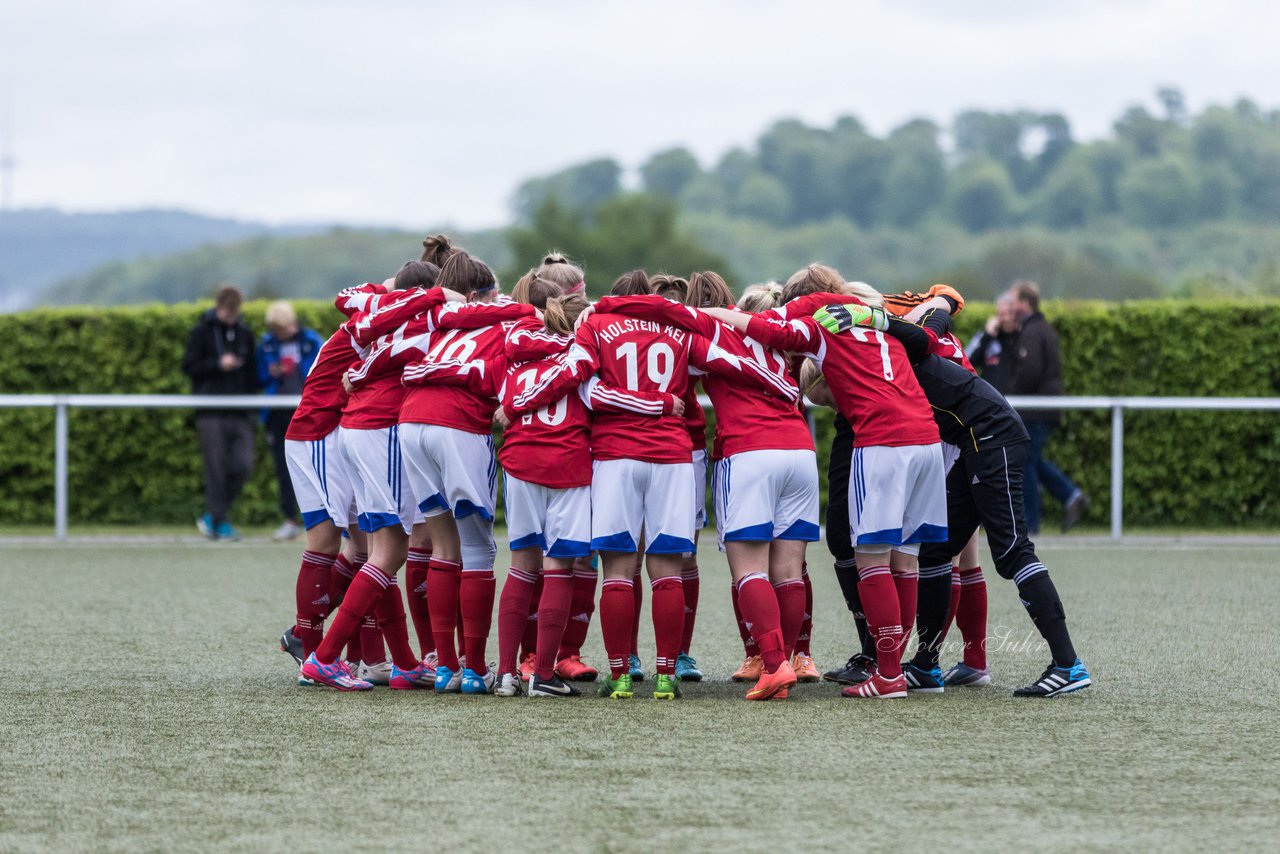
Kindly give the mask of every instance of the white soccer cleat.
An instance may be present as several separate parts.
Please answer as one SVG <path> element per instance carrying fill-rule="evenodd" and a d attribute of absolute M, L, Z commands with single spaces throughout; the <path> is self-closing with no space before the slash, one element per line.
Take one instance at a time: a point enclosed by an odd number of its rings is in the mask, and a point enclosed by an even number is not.
<path fill-rule="evenodd" d="M 371 665 L 362 662 L 354 675 L 356 679 L 365 681 L 375 685 L 389 685 L 392 672 L 392 664 L 388 659 Z"/>

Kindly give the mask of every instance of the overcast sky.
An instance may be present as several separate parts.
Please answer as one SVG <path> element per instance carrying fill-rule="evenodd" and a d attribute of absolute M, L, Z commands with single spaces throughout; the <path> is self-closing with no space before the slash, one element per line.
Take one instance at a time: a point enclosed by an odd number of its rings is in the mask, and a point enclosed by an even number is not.
<path fill-rule="evenodd" d="M 1191 0 L 832 2 L 423 2 L 419 0 L 219 0 L 215 2 L 0 0 L 0 94 L 7 85 L 12 105 L 16 205 L 99 211 L 160 205 L 257 220 L 484 226 L 507 221 L 510 192 L 524 178 L 597 156 L 612 156 L 631 170 L 664 146 L 688 144 L 707 165 L 732 145 L 749 145 L 773 120 L 790 115 L 820 124 L 852 112 L 879 134 L 917 115 L 945 122 L 965 108 L 1059 110 L 1070 117 L 1078 137 L 1097 137 L 1130 103 L 1152 103 L 1156 86 L 1181 86 L 1192 109 L 1249 96 L 1267 108 L 1280 106 L 1280 3 Z"/>

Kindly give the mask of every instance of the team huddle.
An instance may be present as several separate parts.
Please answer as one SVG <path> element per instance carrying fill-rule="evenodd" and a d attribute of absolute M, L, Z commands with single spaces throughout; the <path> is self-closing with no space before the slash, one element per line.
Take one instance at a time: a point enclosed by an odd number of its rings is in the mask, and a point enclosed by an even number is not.
<path fill-rule="evenodd" d="M 296 622 L 280 640 L 299 665 L 298 683 L 362 692 L 380 684 L 402 690 L 563 697 L 580 694 L 574 683 L 600 681 L 600 696 L 628 700 L 646 678 L 637 642 L 646 568 L 655 641 L 653 697 L 675 700 L 683 684 L 704 678 L 690 652 L 700 593 L 697 551 L 710 486 L 718 544 L 730 564 L 732 603 L 745 653 L 733 680 L 750 683 L 748 700 L 785 699 L 797 682 L 833 681 L 852 698 L 893 698 L 991 682 L 986 656 L 986 583 L 978 561 L 977 528 L 985 530 L 998 575 L 1011 580 L 1054 661 L 1016 695 L 1050 697 L 1087 687 L 1091 681 L 1073 646 L 1060 599 L 1022 521 L 1022 471 L 1028 433 L 1005 399 L 974 373 L 950 327 L 963 298 L 944 284 L 925 294 L 885 295 L 815 263 L 785 283 L 749 286 L 739 298 L 713 271 L 682 277 L 628 272 L 594 305 L 587 300 L 582 269 L 553 253 L 502 296 L 492 270 L 441 235 L 423 240 L 424 254 L 385 282 L 346 289 L 335 302 L 347 318 L 316 357 L 286 436 L 287 458 L 308 538 L 296 586 Z M 814 442 L 803 408 L 803 397 L 836 410 L 825 537 L 861 644 L 846 664 L 820 675 L 809 653 L 813 594 L 805 562 L 808 544 L 820 540 L 819 474 Z M 494 520 L 501 471 L 511 562 L 500 596 L 496 590 Z M 597 608 L 607 659 L 606 673 L 588 665 L 580 652 Z M 963 637 L 963 659 L 943 673 L 940 650 L 952 621 Z M 699 383 L 715 412 L 709 461 Z M 497 598 L 497 663 L 486 661 Z M 919 639 L 913 659 L 902 661 L 913 628 Z"/>

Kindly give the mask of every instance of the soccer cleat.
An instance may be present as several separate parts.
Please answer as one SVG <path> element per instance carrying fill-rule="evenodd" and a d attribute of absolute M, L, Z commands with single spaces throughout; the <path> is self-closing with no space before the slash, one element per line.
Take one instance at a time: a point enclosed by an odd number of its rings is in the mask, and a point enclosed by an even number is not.
<path fill-rule="evenodd" d="M 945 685 L 941 669 L 937 666 L 928 671 L 909 662 L 902 666 L 903 675 L 907 683 L 908 691 L 918 693 L 943 693 Z"/>
<path fill-rule="evenodd" d="M 297 523 L 291 520 L 287 520 L 281 524 L 272 535 L 272 540 L 278 542 L 288 541 L 297 538 L 300 532 L 300 528 Z"/>
<path fill-rule="evenodd" d="M 611 699 L 631 699 L 633 695 L 633 680 L 629 673 L 624 672 L 615 679 L 608 677 L 603 678 L 598 692 L 599 696 Z"/>
<path fill-rule="evenodd" d="M 842 689 L 842 696 L 853 698 L 872 698 L 881 699 L 904 698 L 908 696 L 908 688 L 906 679 L 901 675 L 893 679 L 888 679 L 875 672 L 866 680 L 860 684 L 848 686 Z"/>
<path fill-rule="evenodd" d="M 392 664 L 388 681 L 389 687 L 396 690 L 409 690 L 434 688 L 437 671 L 424 661 L 414 668 L 409 670 L 403 670 Z"/>
<path fill-rule="evenodd" d="M 351 673 L 340 661 L 329 664 L 323 664 L 318 661 L 314 653 L 307 658 L 299 672 L 300 685 L 303 678 L 307 679 L 316 684 L 323 684 L 341 691 L 364 691 L 371 690 L 374 686 L 369 682 L 352 677 Z"/>
<path fill-rule="evenodd" d="M 496 679 L 494 670 L 491 666 L 483 676 L 477 673 L 472 668 L 467 668 L 462 671 L 460 686 L 461 693 L 471 695 L 478 695 L 491 693 L 494 687 Z"/>
<path fill-rule="evenodd" d="M 777 700 L 784 700 L 788 699 L 789 695 L 789 688 L 783 688 L 770 699 Z"/>
<path fill-rule="evenodd" d="M 859 685 L 866 681 L 875 672 L 876 662 L 868 656 L 858 653 L 848 659 L 845 665 L 825 672 L 822 677 L 823 680 L 843 685 Z"/>
<path fill-rule="evenodd" d="M 562 697 L 579 696 L 581 692 L 571 684 L 554 673 L 549 680 L 542 680 L 535 673 L 529 682 L 528 693 L 530 697 Z"/>
<path fill-rule="evenodd" d="M 599 676 L 597 669 L 586 664 L 578 653 L 559 660 L 555 666 L 555 674 L 566 680 L 571 681 L 594 682 Z"/>
<path fill-rule="evenodd" d="M 223 521 L 217 525 L 215 529 L 218 540 L 239 541 L 241 538 L 239 532 L 227 521 Z"/>
<path fill-rule="evenodd" d="M 297 684 L 302 687 L 315 687 L 318 683 L 311 679 L 303 675 L 300 665 L 297 678 Z"/>
<path fill-rule="evenodd" d="M 798 683 L 815 683 L 820 681 L 821 677 L 815 666 L 812 658 L 809 654 L 796 652 L 790 663 Z"/>
<path fill-rule="evenodd" d="M 758 680 L 763 672 L 763 662 L 760 656 L 756 655 L 754 656 L 748 656 L 743 663 L 731 677 L 732 681 L 737 682 L 745 682 Z"/>
<path fill-rule="evenodd" d="M 461 684 L 461 672 L 453 670 L 444 666 L 437 666 L 436 673 L 435 689 L 436 693 L 455 693 L 459 692 Z"/>
<path fill-rule="evenodd" d="M 531 652 L 527 654 L 519 664 L 518 669 L 518 674 L 520 679 L 525 682 L 530 681 L 530 678 L 536 670 L 536 653 Z"/>
<path fill-rule="evenodd" d="M 639 658 L 637 655 L 631 655 L 628 662 L 629 674 L 634 682 L 644 682 L 646 677 Z"/>
<path fill-rule="evenodd" d="M 304 654 L 302 640 L 294 634 L 294 627 L 290 627 L 280 636 L 280 649 L 292 656 L 299 667 L 304 663 L 306 657 Z"/>
<path fill-rule="evenodd" d="M 1051 663 L 1038 680 L 1030 685 L 1019 688 L 1014 691 L 1014 696 L 1023 697 L 1052 697 L 1081 690 L 1092 684 L 1090 676 L 1078 657 L 1070 668 L 1064 668 Z"/>
<path fill-rule="evenodd" d="M 385 660 L 374 664 L 361 663 L 355 673 L 356 678 L 369 682 L 374 685 L 388 685 L 392 674 L 394 665 L 389 661 Z"/>
<path fill-rule="evenodd" d="M 797 676 L 790 663 L 785 661 L 772 673 L 762 673 L 755 686 L 746 693 L 746 700 L 767 700 L 772 698 L 794 686 L 797 682 Z"/>
<path fill-rule="evenodd" d="M 1067 533 L 1079 523 L 1091 505 L 1091 500 L 1083 491 L 1077 490 L 1067 503 L 1064 510 L 1064 516 L 1061 529 L 1063 533 Z"/>
<path fill-rule="evenodd" d="M 213 524 L 211 514 L 206 513 L 195 520 L 195 524 L 199 533 L 211 540 L 216 540 L 218 535 Z"/>
<path fill-rule="evenodd" d="M 991 680 L 989 668 L 980 670 L 969 666 L 961 662 L 957 662 L 954 666 L 946 671 L 943 676 L 943 680 L 946 687 L 978 687 L 990 684 Z"/>
<path fill-rule="evenodd" d="M 504 673 L 496 680 L 493 691 L 496 696 L 505 697 L 512 697 L 520 695 L 523 689 L 520 676 L 516 673 Z"/>
<path fill-rule="evenodd" d="M 664 674 L 660 673 L 655 675 L 655 682 L 653 694 L 654 699 L 665 700 L 673 700 L 679 698 L 681 694 L 678 681 L 674 674 Z"/>
<path fill-rule="evenodd" d="M 437 669 L 438 663 L 438 658 L 437 653 L 433 650 L 425 655 L 422 662 L 433 670 Z"/>
<path fill-rule="evenodd" d="M 678 680 L 690 682 L 700 682 L 703 678 L 703 673 L 698 669 L 696 660 L 686 653 L 680 653 L 677 657 L 675 668 L 675 675 Z"/>

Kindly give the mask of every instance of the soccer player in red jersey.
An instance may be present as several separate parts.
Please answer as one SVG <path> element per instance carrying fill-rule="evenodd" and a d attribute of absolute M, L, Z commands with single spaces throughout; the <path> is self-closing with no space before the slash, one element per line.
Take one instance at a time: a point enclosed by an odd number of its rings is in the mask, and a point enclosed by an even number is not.
<path fill-rule="evenodd" d="M 778 352 L 696 310 L 666 300 L 644 297 L 624 299 L 606 297 L 596 306 L 599 312 L 621 314 L 669 324 L 699 333 L 738 358 L 755 363 L 773 378 L 776 390 L 771 394 L 722 375 L 707 375 L 703 381 L 716 409 L 717 427 L 712 456 L 716 460 L 713 478 L 721 548 L 726 550 L 738 595 L 738 605 L 763 658 L 763 672 L 746 697 L 756 701 L 784 695 L 797 680 L 790 662 L 803 620 L 806 596 L 801 574 L 806 544 L 818 540 L 818 481 L 813 442 L 806 422 L 795 406 L 800 394 L 788 374 L 786 359 Z M 699 273 L 690 278 L 691 292 L 707 294 L 698 301 L 728 303 L 732 294 L 717 273 Z M 766 298 L 755 292 L 750 297 L 757 308 L 765 308 Z"/>
<path fill-rule="evenodd" d="M 805 354 L 819 364 L 838 409 L 854 428 L 854 484 L 850 491 L 852 538 L 860 576 L 859 593 L 880 653 L 876 675 L 862 684 L 845 690 L 846 696 L 865 698 L 905 698 L 908 688 L 899 661 L 915 615 L 917 557 L 921 543 L 946 540 L 946 502 L 941 444 L 931 409 L 914 376 L 901 343 L 882 334 L 845 335 L 828 332 L 809 315 L 790 320 L 764 315 L 751 315 L 714 308 L 707 313 L 766 345 Z M 835 271 L 817 264 L 793 274 L 787 285 L 823 294 L 832 303 L 859 302 L 855 297 L 831 295 L 827 282 L 844 283 Z"/>

